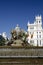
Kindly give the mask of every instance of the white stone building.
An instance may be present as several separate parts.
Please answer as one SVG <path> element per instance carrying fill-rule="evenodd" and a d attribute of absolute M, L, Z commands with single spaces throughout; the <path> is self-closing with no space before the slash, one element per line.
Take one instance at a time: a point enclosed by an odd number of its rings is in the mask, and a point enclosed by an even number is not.
<path fill-rule="evenodd" d="M 28 39 L 28 43 L 29 43 L 34 46 L 43 46 L 43 34 L 42 23 L 42 19 L 41 14 L 39 17 L 39 15 L 35 17 L 35 19 L 34 23 L 30 24 L 29 21 L 27 25 L 28 29 L 27 30 L 28 34 L 28 38 L 26 39 Z"/>

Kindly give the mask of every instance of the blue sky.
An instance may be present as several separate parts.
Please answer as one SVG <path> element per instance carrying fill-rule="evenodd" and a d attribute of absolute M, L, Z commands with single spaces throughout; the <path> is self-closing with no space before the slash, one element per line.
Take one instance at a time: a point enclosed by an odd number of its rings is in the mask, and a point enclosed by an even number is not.
<path fill-rule="evenodd" d="M 37 15 L 40 15 L 41 13 L 43 19 L 43 0 L 0 0 L 0 33 L 5 32 L 6 32 L 8 36 L 9 36 L 11 29 L 14 29 L 17 23 L 18 24 L 19 24 L 20 27 L 26 30 L 27 30 L 27 23 L 29 19 L 30 23 L 33 23 L 35 19 L 33 18 Z"/>

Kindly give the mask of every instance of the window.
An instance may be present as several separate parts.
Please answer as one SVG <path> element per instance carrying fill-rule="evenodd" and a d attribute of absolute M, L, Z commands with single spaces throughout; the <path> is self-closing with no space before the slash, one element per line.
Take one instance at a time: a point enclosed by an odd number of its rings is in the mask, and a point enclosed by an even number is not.
<path fill-rule="evenodd" d="M 41 39 L 40 41 L 40 46 L 41 44 Z"/>
<path fill-rule="evenodd" d="M 38 32 L 37 33 L 38 35 Z"/>
<path fill-rule="evenodd" d="M 40 21 L 39 22 L 40 24 Z"/>
<path fill-rule="evenodd" d="M 38 34 L 37 37 L 38 39 Z"/>
<path fill-rule="evenodd" d="M 38 24 L 38 21 L 37 22 Z"/>
<path fill-rule="evenodd" d="M 31 25 L 30 29 L 34 29 L 33 25 L 32 27 Z"/>
<path fill-rule="evenodd" d="M 41 35 L 39 35 L 39 38 L 41 38 Z"/>
<path fill-rule="evenodd" d="M 37 41 L 37 47 L 38 45 L 38 39 Z"/>
<path fill-rule="evenodd" d="M 34 41 L 32 40 L 30 40 L 30 43 L 34 43 Z"/>

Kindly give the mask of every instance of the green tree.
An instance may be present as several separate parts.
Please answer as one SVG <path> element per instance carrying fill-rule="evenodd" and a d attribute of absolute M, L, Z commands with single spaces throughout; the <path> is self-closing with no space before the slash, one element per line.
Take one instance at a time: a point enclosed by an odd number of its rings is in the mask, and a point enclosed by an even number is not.
<path fill-rule="evenodd" d="M 6 45 L 5 44 L 5 40 L 3 36 L 1 34 L 0 37 L 0 46 Z"/>

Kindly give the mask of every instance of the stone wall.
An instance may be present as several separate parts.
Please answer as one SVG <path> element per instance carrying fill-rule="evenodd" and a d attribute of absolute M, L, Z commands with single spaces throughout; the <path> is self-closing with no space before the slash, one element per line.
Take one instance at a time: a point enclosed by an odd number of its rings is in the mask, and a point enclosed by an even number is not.
<path fill-rule="evenodd" d="M 30 47 L 26 48 L 22 47 L 21 48 L 17 47 L 0 47 L 0 65 L 43 65 L 43 47 Z"/>
<path fill-rule="evenodd" d="M 43 58 L 0 58 L 0 65 L 43 65 Z"/>
<path fill-rule="evenodd" d="M 0 56 L 39 56 L 37 57 L 42 56 L 43 56 L 43 48 L 35 48 L 37 47 L 33 48 L 35 47 L 25 48 L 16 48 L 12 47 L 10 48 L 6 48 L 2 47 L 4 48 L 0 48 Z"/>

